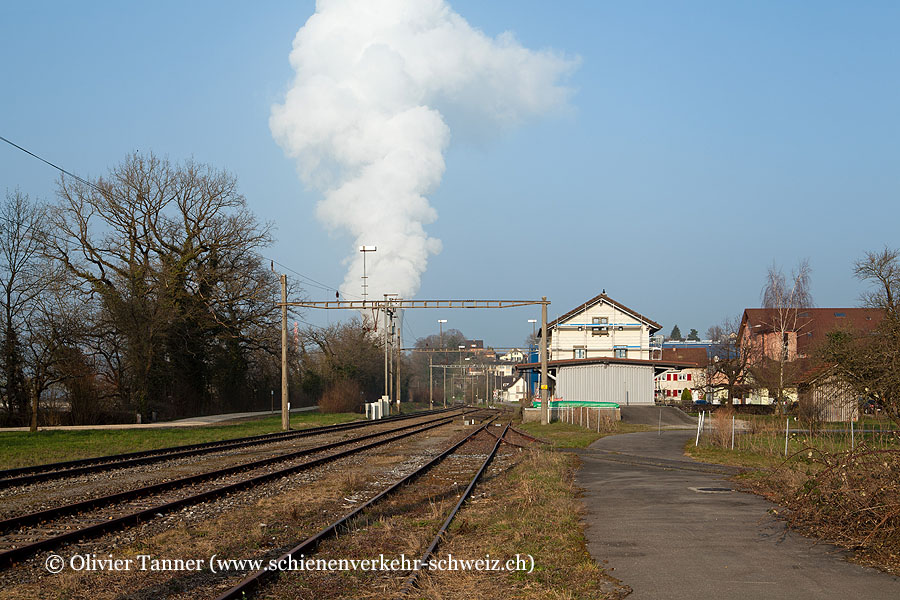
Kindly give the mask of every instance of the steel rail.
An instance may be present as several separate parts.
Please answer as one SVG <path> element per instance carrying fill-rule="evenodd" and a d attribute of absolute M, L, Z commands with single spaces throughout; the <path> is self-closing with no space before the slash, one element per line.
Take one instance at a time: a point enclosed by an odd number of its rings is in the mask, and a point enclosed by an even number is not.
<path fill-rule="evenodd" d="M 346 423 L 261 435 L 143 451 L 38 465 L 0 471 L 0 489 L 21 485 L 64 478 L 112 469 L 125 468 L 191 456 L 258 445 L 286 440 L 366 427 L 380 423 L 412 419 L 457 410 L 456 408 L 448 408 L 409 415 L 399 415 L 379 420 Z"/>
<path fill-rule="evenodd" d="M 503 443 L 517 448 L 524 449 L 528 449 L 528 447 L 523 445 L 517 444 L 506 439 L 503 435 L 499 435 L 487 429 L 486 432 L 495 439 L 499 440 Z"/>
<path fill-rule="evenodd" d="M 232 474 L 265 466 L 338 447 L 448 419 L 454 417 L 441 417 L 424 422 L 406 425 L 385 431 L 375 432 L 361 436 L 311 447 L 267 458 L 162 482 L 48 509 L 0 520 L 0 532 L 5 532 L 16 528 L 75 513 L 170 490 Z"/>
<path fill-rule="evenodd" d="M 329 525 L 279 557 L 275 564 L 283 564 L 296 555 L 307 555 L 315 550 L 320 542 L 336 535 L 339 530 L 354 518 L 403 486 L 412 482 L 449 456 L 461 446 L 469 441 L 489 426 L 490 422 L 480 426 L 468 435 L 448 448 L 425 464 L 393 484 L 360 506 Z M 249 575 L 236 585 L 216 598 L 216 600 L 227 600 L 251 598 L 256 590 L 267 580 L 279 574 L 279 570 L 272 570 L 265 568 Z"/>
<path fill-rule="evenodd" d="M 497 440 L 492 450 L 485 460 L 476 474 L 471 481 L 455 506 L 450 512 L 430 545 L 423 554 L 418 563 L 419 569 L 414 570 L 407 579 L 401 591 L 401 595 L 406 596 L 415 584 L 421 572 L 428 570 L 428 561 L 442 540 L 451 522 L 470 495 L 479 480 L 495 456 L 503 439 L 510 427 L 509 422 Z"/>
<path fill-rule="evenodd" d="M 421 428 L 399 434 L 395 436 L 308 461 L 301 464 L 264 474 L 245 480 L 219 487 L 180 499 L 134 512 L 117 518 L 111 518 L 105 521 L 21 546 L 0 553 L 0 569 L 6 568 L 15 562 L 42 550 L 55 547 L 61 544 L 83 538 L 92 537 L 116 529 L 140 522 L 145 519 L 185 506 L 205 501 L 229 493 L 251 487 L 324 464 L 356 453 L 373 448 L 436 428 L 451 422 L 454 418 L 450 417 L 437 420 Z M 377 434 L 369 434 L 366 438 L 420 426 L 416 424 Z M 339 444 L 358 442 L 363 438 L 356 438 Z"/>
<path fill-rule="evenodd" d="M 521 431 L 521 430 L 510 425 L 509 429 L 513 432 L 521 436 L 531 440 L 537 442 L 544 444 L 550 444 L 550 442 L 533 436 L 525 432 Z"/>

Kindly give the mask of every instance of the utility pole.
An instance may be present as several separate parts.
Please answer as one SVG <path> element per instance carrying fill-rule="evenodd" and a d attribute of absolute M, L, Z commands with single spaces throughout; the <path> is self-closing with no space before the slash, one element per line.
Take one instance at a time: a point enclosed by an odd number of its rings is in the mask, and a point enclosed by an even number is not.
<path fill-rule="evenodd" d="M 549 391 L 547 369 L 548 334 L 547 327 L 547 312 L 546 295 L 542 299 L 542 334 L 540 349 L 541 369 L 540 389 L 541 393 L 541 423 L 545 425 L 549 424 Z"/>
<path fill-rule="evenodd" d="M 289 414 L 288 381 L 288 341 L 287 318 L 287 277 L 285 273 L 280 276 L 281 287 L 282 331 L 282 355 L 281 359 L 282 381 L 282 430 L 286 431 L 290 429 Z"/>
<path fill-rule="evenodd" d="M 362 288 L 363 303 L 364 307 L 367 299 L 368 292 L 368 288 L 366 268 L 366 254 L 370 252 L 374 252 L 378 250 L 376 246 L 359 246 L 359 250 L 363 255 L 363 265 Z"/>
<path fill-rule="evenodd" d="M 389 401 L 393 401 L 394 393 L 393 379 L 394 367 L 393 361 L 394 359 L 394 351 L 393 347 L 394 343 L 394 333 L 395 331 L 394 316 L 393 310 L 389 310 L 389 343 L 388 366 L 389 367 L 388 374 L 388 397 Z"/>
<path fill-rule="evenodd" d="M 389 398 L 389 381 L 388 354 L 388 321 L 387 317 L 388 311 L 386 305 L 383 310 L 384 350 L 384 396 Z M 387 296 L 385 293 L 385 301 L 387 300 Z"/>
<path fill-rule="evenodd" d="M 430 408 L 433 409 L 433 355 L 429 355 L 429 400 Z"/>
<path fill-rule="evenodd" d="M 397 310 L 399 316 L 397 330 L 397 351 L 396 374 L 396 396 L 397 410 L 399 414 L 402 392 L 400 375 L 400 371 L 402 356 L 402 325 L 403 319 L 401 309 Z"/>

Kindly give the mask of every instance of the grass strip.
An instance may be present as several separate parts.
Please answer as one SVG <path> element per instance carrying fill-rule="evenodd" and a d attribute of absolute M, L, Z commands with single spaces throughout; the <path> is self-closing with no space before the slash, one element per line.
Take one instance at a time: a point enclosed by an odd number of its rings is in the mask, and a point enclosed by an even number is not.
<path fill-rule="evenodd" d="M 143 429 L 49 430 L 34 432 L 0 432 L 0 470 L 47 463 L 192 444 L 224 440 L 281 431 L 280 414 L 231 424 L 202 426 Z M 313 412 L 291 414 L 291 427 L 297 429 L 336 424 L 360 419 L 361 415 L 349 413 L 321 414 Z"/>

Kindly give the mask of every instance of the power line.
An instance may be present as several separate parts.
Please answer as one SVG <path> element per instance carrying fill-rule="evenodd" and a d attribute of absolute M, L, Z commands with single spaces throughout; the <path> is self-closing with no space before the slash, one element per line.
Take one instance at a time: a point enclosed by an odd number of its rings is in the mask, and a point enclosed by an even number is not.
<path fill-rule="evenodd" d="M 105 192 L 95 184 L 25 148 L 3 136 L 0 136 L 0 140 L 57 170 L 62 173 L 71 177 L 77 181 L 101 193 Z M 269 257 L 265 257 L 297 276 L 305 280 L 314 287 L 324 290 L 340 292 L 338 288 L 330 286 L 297 271 L 284 264 Z M 343 294 L 354 298 L 360 297 L 350 294 Z"/>
<path fill-rule="evenodd" d="M 89 186 L 99 192 L 104 193 L 101 189 L 93 183 L 63 168 L 27 149 L 0 135 L 0 140 L 29 155 L 57 170 L 66 175 L 71 177 L 77 181 Z"/>
<path fill-rule="evenodd" d="M 301 273 L 282 263 L 270 257 L 264 257 L 295 275 L 313 284 L 312 287 L 316 287 L 323 290 L 338 292 L 340 293 L 340 289 L 326 284 Z M 343 296 L 355 298 L 359 299 L 361 297 L 351 294 L 342 293 Z"/>

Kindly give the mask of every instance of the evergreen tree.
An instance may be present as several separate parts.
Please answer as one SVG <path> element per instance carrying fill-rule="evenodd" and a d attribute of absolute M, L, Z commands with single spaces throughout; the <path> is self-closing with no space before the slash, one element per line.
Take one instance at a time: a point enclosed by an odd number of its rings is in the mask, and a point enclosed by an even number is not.
<path fill-rule="evenodd" d="M 692 328 L 689 333 L 687 337 L 687 340 L 694 341 L 700 341 L 700 338 L 697 330 Z"/>
<path fill-rule="evenodd" d="M 683 339 L 682 335 L 679 328 L 677 323 L 673 328 L 669 336 L 669 339 L 678 341 L 682 341 Z"/>

